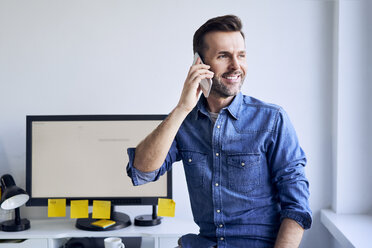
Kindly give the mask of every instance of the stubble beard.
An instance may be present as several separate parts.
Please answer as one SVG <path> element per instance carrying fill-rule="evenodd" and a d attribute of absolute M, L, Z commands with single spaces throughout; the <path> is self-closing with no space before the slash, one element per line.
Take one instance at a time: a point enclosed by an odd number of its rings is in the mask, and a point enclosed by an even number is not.
<path fill-rule="evenodd" d="M 212 82 L 211 94 L 215 95 L 219 97 L 226 98 L 237 95 L 240 91 L 244 81 L 244 78 L 242 74 L 241 73 L 241 78 L 237 88 L 235 86 L 231 87 L 229 87 L 223 84 L 222 82 L 222 78 L 220 77 L 213 77 L 212 80 L 213 84 Z"/>

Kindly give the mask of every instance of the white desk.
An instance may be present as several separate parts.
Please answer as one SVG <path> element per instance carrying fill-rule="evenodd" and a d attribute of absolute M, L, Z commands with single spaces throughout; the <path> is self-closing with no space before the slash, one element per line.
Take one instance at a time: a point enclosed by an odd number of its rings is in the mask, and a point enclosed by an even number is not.
<path fill-rule="evenodd" d="M 31 220 L 31 227 L 29 230 L 17 232 L 4 232 L 0 231 L 0 239 L 28 239 L 23 246 L 19 244 L 4 244 L 0 243 L 1 248 L 15 247 L 36 247 L 40 248 L 44 247 L 49 248 L 57 248 L 67 240 L 72 237 L 108 237 L 112 236 L 125 237 L 143 237 L 142 248 L 152 247 L 157 248 L 175 247 L 179 237 L 187 233 L 199 233 L 199 228 L 192 220 L 188 220 L 172 218 L 163 218 L 160 225 L 148 227 L 140 227 L 132 225 L 123 229 L 110 231 L 88 231 L 80 230 L 75 227 L 75 220 L 67 219 L 55 219 Z"/>
<path fill-rule="evenodd" d="M 371 247 L 372 241 L 372 215 L 345 214 L 337 214 L 331 210 L 327 209 L 323 209 L 321 212 L 321 221 L 323 224 L 339 242 L 343 247 L 352 248 L 356 247 L 359 248 L 367 248 Z"/>

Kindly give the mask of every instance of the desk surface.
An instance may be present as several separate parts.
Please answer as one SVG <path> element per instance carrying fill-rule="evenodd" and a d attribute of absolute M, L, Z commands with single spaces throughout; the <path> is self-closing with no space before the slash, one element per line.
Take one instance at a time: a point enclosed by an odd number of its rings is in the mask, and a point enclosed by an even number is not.
<path fill-rule="evenodd" d="M 35 220 L 31 220 L 31 228 L 28 230 L 16 232 L 0 232 L 0 239 L 10 239 L 51 238 L 53 239 L 75 237 L 100 237 L 119 236 L 123 237 L 128 236 L 157 237 L 177 237 L 189 233 L 198 233 L 200 228 L 191 220 L 172 218 L 163 218 L 161 225 L 146 227 L 141 227 L 133 225 L 122 229 L 110 231 L 86 231 L 75 228 L 75 220 L 67 219 L 51 219 Z"/>

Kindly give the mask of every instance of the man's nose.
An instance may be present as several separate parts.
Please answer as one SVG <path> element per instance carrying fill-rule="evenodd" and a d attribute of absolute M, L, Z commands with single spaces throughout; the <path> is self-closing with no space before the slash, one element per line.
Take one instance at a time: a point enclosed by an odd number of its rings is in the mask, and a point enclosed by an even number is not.
<path fill-rule="evenodd" d="M 235 56 L 231 58 L 230 64 L 229 66 L 231 70 L 236 70 L 240 68 L 239 62 L 237 56 L 236 58 Z"/>

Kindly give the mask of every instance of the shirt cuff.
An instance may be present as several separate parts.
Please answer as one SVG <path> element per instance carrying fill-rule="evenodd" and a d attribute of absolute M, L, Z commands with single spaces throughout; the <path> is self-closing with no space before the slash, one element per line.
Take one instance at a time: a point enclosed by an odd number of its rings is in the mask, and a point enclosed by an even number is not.
<path fill-rule="evenodd" d="M 148 182 L 155 181 L 156 178 L 159 172 L 160 168 L 154 171 L 150 172 L 143 172 L 137 169 L 133 166 L 135 152 L 135 148 L 128 148 L 127 151 L 129 157 L 129 161 L 126 170 L 127 170 L 127 174 L 132 180 L 133 185 L 137 186 L 140 185 L 144 184 Z"/>
<path fill-rule="evenodd" d="M 306 213 L 299 212 L 294 210 L 285 210 L 281 211 L 281 219 L 280 217 L 281 222 L 282 222 L 284 218 L 289 218 L 295 220 L 301 227 L 305 229 L 305 230 L 310 228 L 312 223 L 312 218 L 310 214 L 306 212 Z"/>

